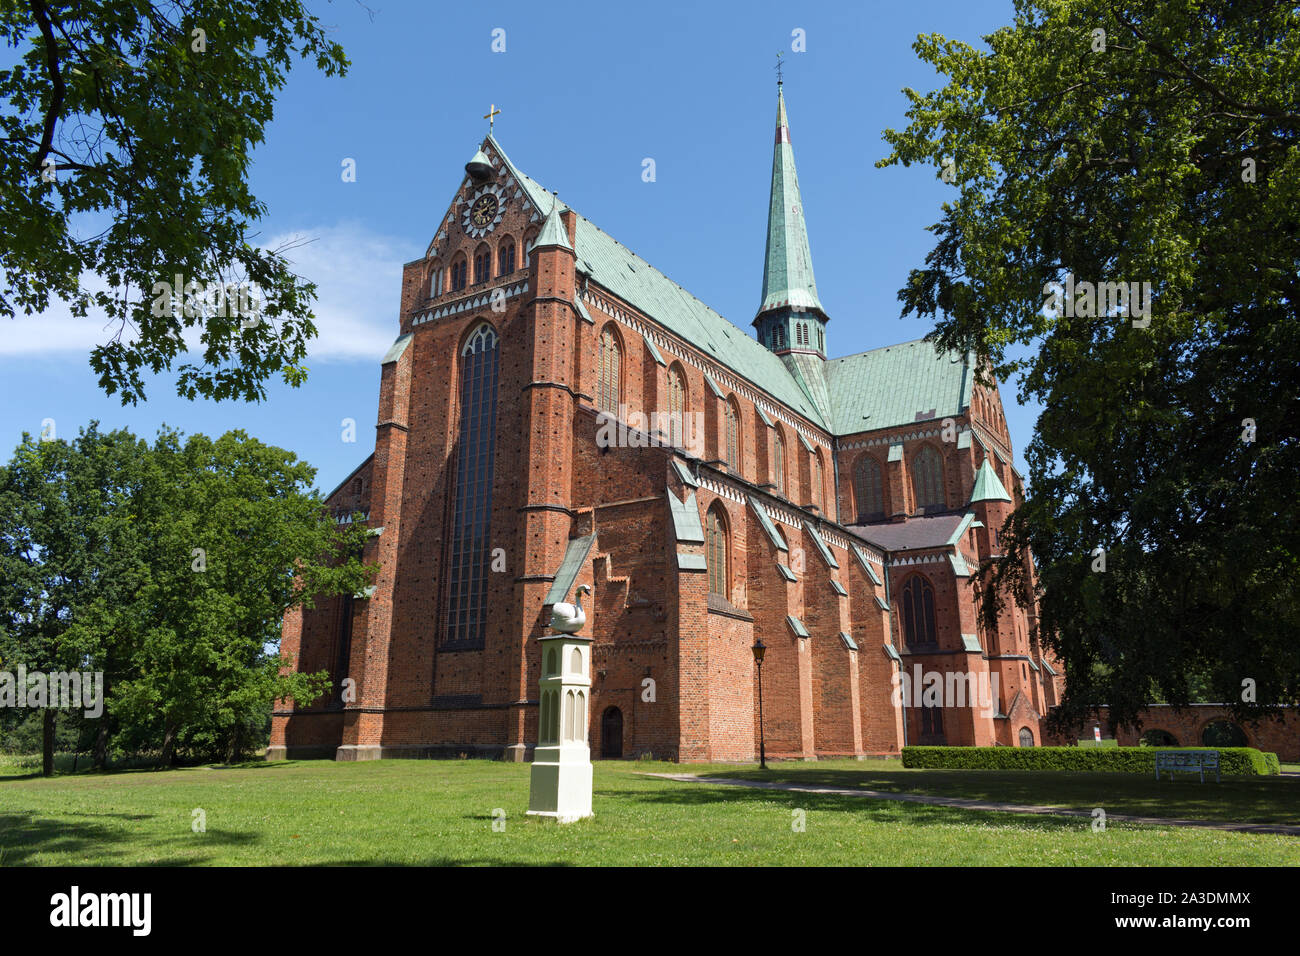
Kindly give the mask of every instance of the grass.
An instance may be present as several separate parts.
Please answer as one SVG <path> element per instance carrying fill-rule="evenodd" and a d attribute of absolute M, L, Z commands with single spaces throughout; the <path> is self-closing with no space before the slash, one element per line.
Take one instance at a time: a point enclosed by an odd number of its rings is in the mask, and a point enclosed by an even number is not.
<path fill-rule="evenodd" d="M 1025 771 L 904 769 L 898 761 L 870 760 L 803 763 L 785 762 L 770 765 L 769 770 L 726 768 L 709 775 L 741 779 L 766 779 L 801 785 L 916 793 L 1011 803 L 1083 809 L 1103 808 L 1107 813 L 1214 821 L 1300 825 L 1300 780 L 1284 777 L 1223 777 L 1217 785 L 1211 776 L 1203 785 L 1197 777 L 1180 774 L 1175 781 L 1139 774 Z"/>
<path fill-rule="evenodd" d="M 1095 833 L 1088 818 L 1033 817 L 894 802 L 675 782 L 641 775 L 642 771 L 748 774 L 734 766 L 604 762 L 595 764 L 594 818 L 565 826 L 526 816 L 530 766 L 486 761 L 397 761 L 353 763 L 327 761 L 254 763 L 234 767 L 90 774 L 45 779 L 0 771 L 0 865 L 226 865 L 429 864 L 750 865 L 1299 865 L 1300 838 L 1113 823 Z M 910 774 L 899 767 L 839 763 L 777 766 L 773 775 L 814 782 L 819 774 L 858 771 L 876 787 L 884 774 Z M 1127 782 L 1108 774 L 1106 800 L 1083 805 L 1117 806 Z M 989 785 L 987 772 L 960 772 L 976 789 Z M 206 833 L 190 829 L 196 807 L 206 813 Z M 1065 784 L 1043 779 L 1039 801 Z M 1277 791 L 1279 801 L 1292 800 L 1300 781 Z M 495 808 L 505 810 L 505 830 L 493 830 Z M 795 831 L 796 809 L 804 813 L 805 831 Z M 931 770 L 917 783 L 936 787 Z"/>

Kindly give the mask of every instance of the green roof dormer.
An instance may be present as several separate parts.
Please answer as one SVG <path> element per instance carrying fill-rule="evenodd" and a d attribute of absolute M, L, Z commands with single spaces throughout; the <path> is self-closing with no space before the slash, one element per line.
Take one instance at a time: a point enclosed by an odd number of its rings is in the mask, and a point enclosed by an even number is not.
<path fill-rule="evenodd" d="M 1012 499 L 990 464 L 989 460 L 986 456 L 977 473 L 969 504 L 990 500 L 1011 502 Z"/>

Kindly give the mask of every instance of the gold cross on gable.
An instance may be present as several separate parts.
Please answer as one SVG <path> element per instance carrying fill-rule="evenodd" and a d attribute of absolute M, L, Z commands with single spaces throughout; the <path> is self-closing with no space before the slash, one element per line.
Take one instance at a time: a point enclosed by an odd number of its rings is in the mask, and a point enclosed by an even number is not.
<path fill-rule="evenodd" d="M 495 115 L 499 115 L 501 111 L 495 107 L 495 104 L 490 104 L 490 112 L 483 117 L 489 119 L 490 125 L 490 134 L 493 128 Z"/>

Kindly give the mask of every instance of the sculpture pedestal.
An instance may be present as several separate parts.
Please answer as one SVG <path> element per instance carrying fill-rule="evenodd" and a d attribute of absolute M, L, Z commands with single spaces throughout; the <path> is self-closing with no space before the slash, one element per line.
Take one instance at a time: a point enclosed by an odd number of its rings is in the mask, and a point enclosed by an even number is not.
<path fill-rule="evenodd" d="M 550 817 L 562 822 L 571 822 L 592 816 L 592 794 L 593 776 L 587 732 L 590 658 L 590 639 L 567 633 L 542 638 L 543 666 L 539 686 L 539 742 L 534 751 L 530 780 L 529 815 Z"/>
<path fill-rule="evenodd" d="M 592 816 L 593 769 L 589 757 L 589 747 L 570 744 L 557 747 L 539 747 L 535 750 L 530 779 L 530 804 L 527 814 L 554 818 L 561 822 L 571 822 Z"/>

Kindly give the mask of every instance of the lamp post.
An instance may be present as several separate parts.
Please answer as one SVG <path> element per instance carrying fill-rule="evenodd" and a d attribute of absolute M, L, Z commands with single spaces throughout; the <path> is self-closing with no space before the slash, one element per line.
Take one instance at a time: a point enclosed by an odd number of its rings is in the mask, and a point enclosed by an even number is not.
<path fill-rule="evenodd" d="M 762 702 L 762 686 L 761 667 L 767 646 L 759 638 L 752 647 L 753 655 L 757 666 L 760 734 L 760 768 L 766 770 Z"/>

